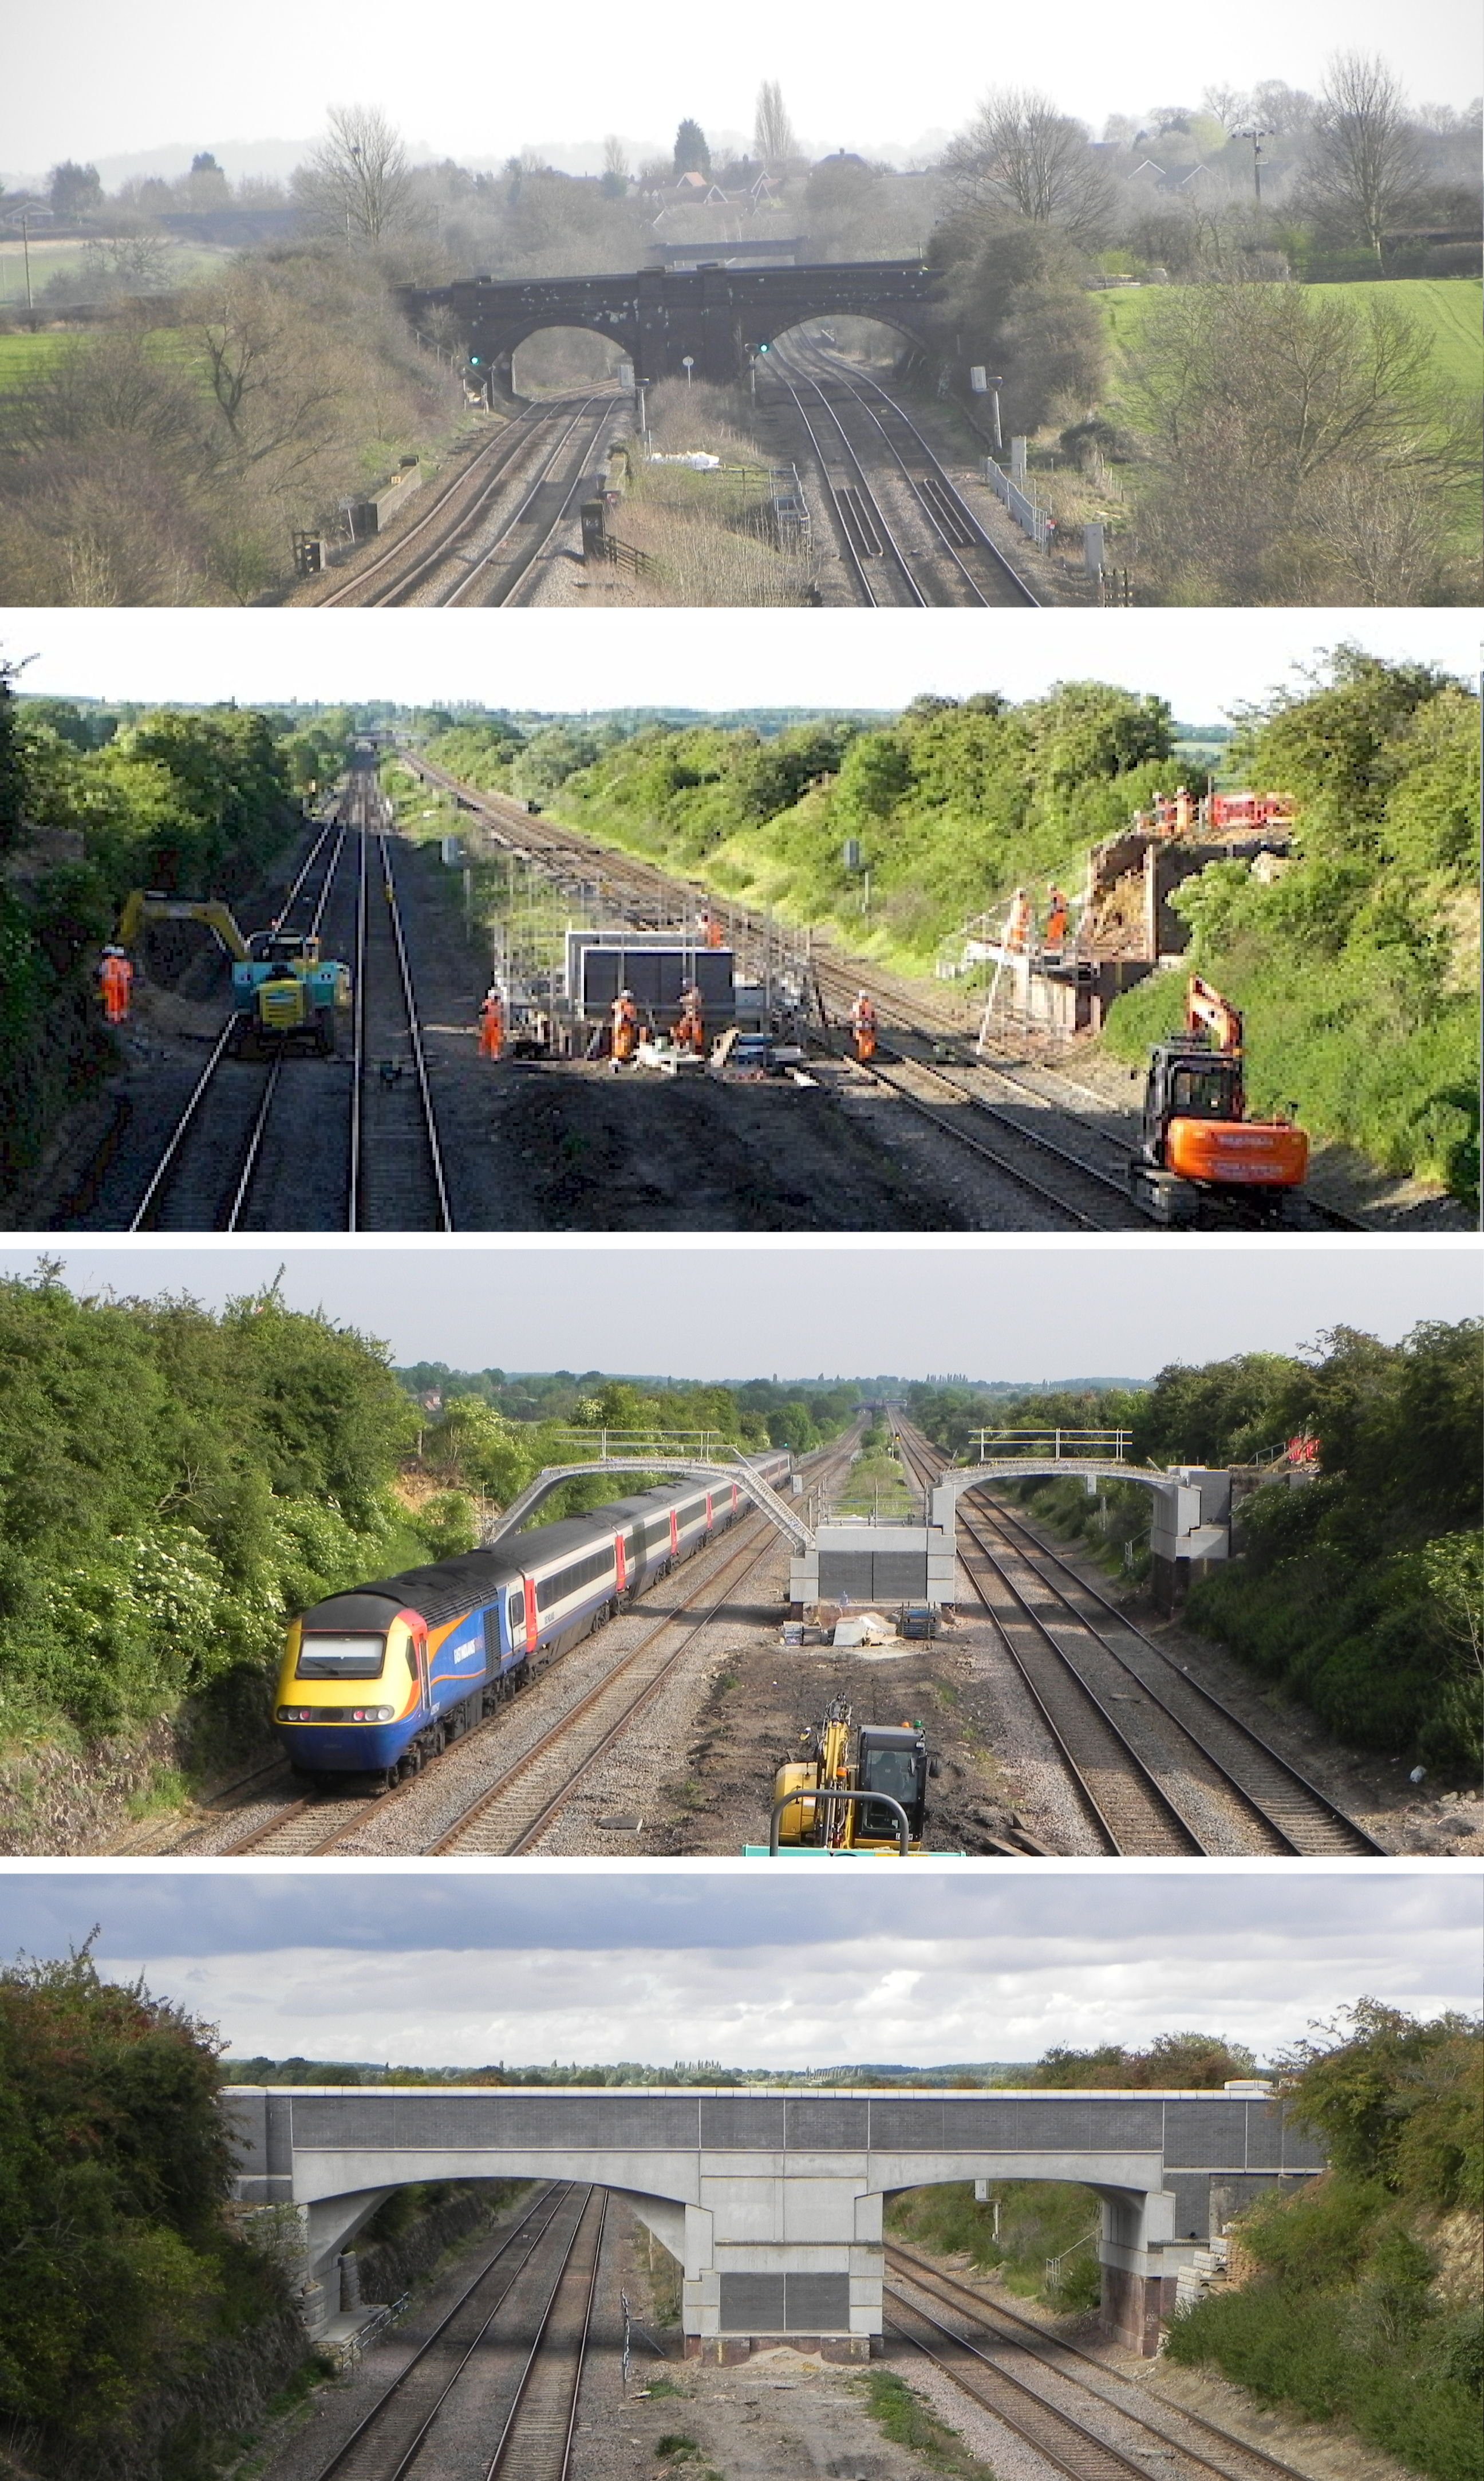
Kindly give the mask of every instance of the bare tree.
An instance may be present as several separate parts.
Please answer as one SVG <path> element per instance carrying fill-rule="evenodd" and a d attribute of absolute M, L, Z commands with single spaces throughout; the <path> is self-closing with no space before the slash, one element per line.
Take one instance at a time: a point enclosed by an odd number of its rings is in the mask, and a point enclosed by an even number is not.
<path fill-rule="evenodd" d="M 1084 245 L 1094 245 L 1106 232 L 1112 209 L 1112 183 L 1104 162 L 1093 152 L 1084 126 L 1058 112 L 1050 98 L 1030 91 L 1002 90 L 987 94 L 967 129 L 951 142 L 944 157 L 944 171 L 966 202 L 1004 207 L 1029 222 L 1054 224 Z"/>
<path fill-rule="evenodd" d="M 1252 117 L 1252 107 L 1247 93 L 1225 83 L 1218 83 L 1207 87 L 1202 93 L 1202 109 L 1229 130 L 1234 129 L 1239 122 Z"/>
<path fill-rule="evenodd" d="M 331 109 L 327 136 L 294 178 L 296 194 L 326 229 L 344 230 L 347 239 L 374 245 L 409 228 L 416 217 L 412 179 L 403 142 L 381 112 L 375 107 L 351 106 Z"/>
<path fill-rule="evenodd" d="M 1380 58 L 1351 52 L 1335 55 L 1315 111 L 1314 144 L 1308 170 L 1308 188 L 1317 206 L 1329 209 L 1381 259 L 1387 230 L 1417 197 L 1422 183 L 1419 148 L 1399 84 Z"/>
<path fill-rule="evenodd" d="M 798 153 L 797 142 L 785 105 L 780 81 L 767 80 L 760 85 L 755 108 L 754 145 L 759 158 L 767 168 L 784 164 Z"/>
<path fill-rule="evenodd" d="M 630 172 L 629 160 L 622 141 L 616 135 L 609 135 L 604 142 L 604 174 L 627 182 Z"/>

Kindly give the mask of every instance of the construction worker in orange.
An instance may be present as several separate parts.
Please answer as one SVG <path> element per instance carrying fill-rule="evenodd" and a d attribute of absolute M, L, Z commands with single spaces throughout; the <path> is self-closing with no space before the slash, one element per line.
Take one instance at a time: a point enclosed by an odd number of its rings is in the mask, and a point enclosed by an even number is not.
<path fill-rule="evenodd" d="M 852 1006 L 850 1019 L 855 1055 L 858 1061 L 867 1062 L 873 1057 L 876 1045 L 876 1013 L 869 993 L 861 989 Z"/>
<path fill-rule="evenodd" d="M 701 991 L 694 982 L 685 986 L 680 995 L 681 1012 L 675 1028 L 675 1041 L 678 1048 L 690 1051 L 704 1058 L 706 1046 Z"/>
<path fill-rule="evenodd" d="M 1002 945 L 1009 953 L 1024 953 L 1028 945 L 1031 928 L 1031 907 L 1028 891 L 1023 886 L 1015 890 L 1005 927 Z"/>
<path fill-rule="evenodd" d="M 134 973 L 134 966 L 121 949 L 113 945 L 103 948 L 98 975 L 106 1023 L 118 1026 L 127 1020 L 130 1010 L 130 995 Z"/>
<path fill-rule="evenodd" d="M 1048 951 L 1060 951 L 1064 945 L 1069 924 L 1068 901 L 1060 888 L 1053 884 L 1049 889 L 1048 911 L 1043 939 L 1044 948 Z"/>
<path fill-rule="evenodd" d="M 505 1012 L 503 1001 L 497 988 L 491 984 L 481 1006 L 479 1035 L 479 1051 L 482 1058 L 498 1060 L 502 1058 L 505 1035 Z"/>
<path fill-rule="evenodd" d="M 705 944 L 710 950 L 718 950 L 724 945 L 725 933 L 723 924 L 708 910 L 703 909 L 699 915 L 698 927 Z"/>
<path fill-rule="evenodd" d="M 624 989 L 612 1005 L 612 1056 L 615 1065 L 632 1060 L 637 1049 L 638 1037 L 638 1017 L 632 990 Z"/>

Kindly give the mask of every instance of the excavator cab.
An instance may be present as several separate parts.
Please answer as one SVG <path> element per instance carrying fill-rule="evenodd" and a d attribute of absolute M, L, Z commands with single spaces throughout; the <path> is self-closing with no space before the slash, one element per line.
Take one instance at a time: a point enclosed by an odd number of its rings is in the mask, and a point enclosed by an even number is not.
<path fill-rule="evenodd" d="M 906 1812 L 912 1845 L 921 1846 L 925 1821 L 927 1782 L 936 1763 L 930 1759 L 921 1728 L 915 1725 L 886 1726 L 862 1724 L 858 1735 L 856 1772 L 860 1789 L 891 1796 Z M 868 1801 L 852 1814 L 849 1830 L 852 1846 L 898 1846 L 898 1825 L 893 1812 L 884 1805 Z"/>
<path fill-rule="evenodd" d="M 247 943 L 247 960 L 254 964 L 274 966 L 289 969 L 314 967 L 320 961 L 320 940 L 315 934 L 288 932 L 274 928 L 250 934 Z"/>

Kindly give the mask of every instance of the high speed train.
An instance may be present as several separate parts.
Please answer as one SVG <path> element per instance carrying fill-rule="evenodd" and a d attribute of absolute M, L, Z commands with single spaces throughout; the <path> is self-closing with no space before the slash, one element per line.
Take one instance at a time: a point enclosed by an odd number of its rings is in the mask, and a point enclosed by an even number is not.
<path fill-rule="evenodd" d="M 390 1788 L 525 1685 L 535 1655 L 565 1651 L 730 1526 L 746 1504 L 737 1483 L 681 1478 L 579 1516 L 513 1534 L 496 1546 L 410 1570 L 330 1596 L 291 1622 L 273 1706 L 275 1735 L 296 1772 L 329 1784 L 347 1774 L 379 1774 Z M 771 1485 L 787 1484 L 793 1466 L 788 1450 L 775 1450 L 743 1460 Z"/>

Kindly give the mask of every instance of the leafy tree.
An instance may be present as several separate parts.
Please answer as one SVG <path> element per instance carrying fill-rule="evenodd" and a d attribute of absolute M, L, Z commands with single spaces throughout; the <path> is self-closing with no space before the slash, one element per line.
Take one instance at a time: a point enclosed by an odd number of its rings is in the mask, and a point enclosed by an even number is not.
<path fill-rule="evenodd" d="M 673 169 L 677 178 L 692 170 L 709 178 L 712 170 L 710 150 L 699 123 L 692 118 L 684 118 L 678 126 L 673 149 Z"/>
<path fill-rule="evenodd" d="M 0 1972 L 0 2408 L 13 2421 L 43 2423 L 76 2446 L 127 2427 L 133 2408 L 150 2391 L 197 2368 L 213 2337 L 287 2308 L 284 2285 L 272 2264 L 228 2238 L 221 2216 L 232 2171 L 226 2131 L 216 2102 L 221 2081 L 216 2032 L 138 1983 L 125 1987 L 101 1980 L 89 1946 L 61 1963 L 20 1961 Z"/>
<path fill-rule="evenodd" d="M 100 175 L 94 166 L 79 164 L 69 158 L 52 168 L 48 175 L 48 198 L 53 211 L 60 219 L 74 221 L 85 217 L 103 205 L 104 196 Z"/>

